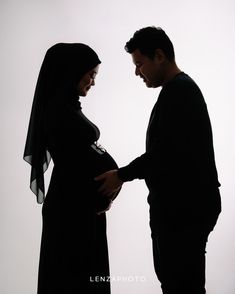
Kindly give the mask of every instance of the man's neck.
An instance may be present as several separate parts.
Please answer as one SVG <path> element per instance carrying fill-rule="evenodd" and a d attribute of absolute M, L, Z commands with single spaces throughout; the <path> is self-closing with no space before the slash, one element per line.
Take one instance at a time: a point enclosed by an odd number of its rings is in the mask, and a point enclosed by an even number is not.
<path fill-rule="evenodd" d="M 171 80 L 178 74 L 182 72 L 175 63 L 169 63 L 167 67 L 165 73 L 163 84 L 162 86 L 163 86 L 169 82 Z"/>

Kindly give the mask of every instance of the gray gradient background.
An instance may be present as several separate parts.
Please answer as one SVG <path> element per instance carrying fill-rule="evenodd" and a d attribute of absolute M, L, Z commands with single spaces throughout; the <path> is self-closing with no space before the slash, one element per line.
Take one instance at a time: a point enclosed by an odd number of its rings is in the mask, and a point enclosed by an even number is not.
<path fill-rule="evenodd" d="M 208 107 L 213 128 L 216 159 L 221 184 L 223 210 L 216 228 L 209 238 L 207 258 L 207 284 L 208 294 L 235 294 L 235 249 L 234 169 L 235 149 L 234 120 L 234 69 L 235 35 L 234 16 L 235 6 L 234 1 L 198 0 L 158 1 L 154 0 L 138 1 L 112 1 L 30 0 L 0 0 L 1 74 L 0 85 L 1 97 L 1 168 L 0 177 L 1 181 L 0 224 L 0 294 L 35 294 L 36 290 L 41 228 L 41 209 L 29 188 L 30 167 L 22 158 L 34 90 L 39 70 L 47 48 L 57 42 L 80 42 L 87 43 L 97 51 L 102 61 L 96 84 L 87 97 L 82 99 L 84 113 L 101 128 L 100 142 L 114 157 L 120 166 L 126 164 L 144 151 L 145 133 L 150 113 L 160 89 L 147 89 L 140 79 L 134 77 L 134 67 L 130 57 L 123 49 L 125 43 L 137 29 L 150 25 L 161 26 L 169 35 L 175 45 L 176 59 L 180 68 L 193 77 L 203 91 Z M 153 269 L 150 233 L 148 222 L 147 190 L 143 181 L 136 181 L 125 185 L 120 195 L 107 215 L 111 274 L 115 280 L 112 284 L 112 294 L 142 293 L 161 294 L 160 287 Z M 116 281 L 119 276 L 130 281 Z M 50 176 L 50 169 L 47 173 L 47 183 Z"/>

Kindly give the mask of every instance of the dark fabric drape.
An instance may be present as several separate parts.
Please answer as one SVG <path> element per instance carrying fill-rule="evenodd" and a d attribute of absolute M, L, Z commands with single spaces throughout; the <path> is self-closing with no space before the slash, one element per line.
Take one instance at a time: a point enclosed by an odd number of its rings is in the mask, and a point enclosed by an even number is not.
<path fill-rule="evenodd" d="M 62 106 L 78 99 L 77 92 L 77 84 L 84 74 L 96 66 L 101 63 L 96 53 L 87 45 L 79 43 L 59 43 L 49 48 L 46 54 L 40 70 L 35 91 L 30 119 L 24 153 L 23 157 L 31 166 L 30 188 L 37 197 L 38 203 L 42 203 L 45 197 L 44 178 L 44 173 L 48 167 L 51 159 L 50 151 L 48 151 L 44 127 L 44 118 L 46 109 L 49 102 L 54 104 L 56 108 L 58 104 Z"/>

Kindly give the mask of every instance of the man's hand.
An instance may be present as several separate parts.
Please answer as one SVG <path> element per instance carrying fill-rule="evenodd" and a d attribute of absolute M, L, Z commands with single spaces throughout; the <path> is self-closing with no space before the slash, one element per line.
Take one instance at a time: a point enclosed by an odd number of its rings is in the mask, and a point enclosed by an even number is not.
<path fill-rule="evenodd" d="M 117 192 L 120 190 L 123 183 L 123 181 L 118 177 L 117 170 L 111 170 L 109 171 L 104 173 L 100 175 L 95 178 L 96 181 L 103 181 L 103 183 L 99 189 L 98 190 L 100 193 L 107 197 L 113 198 L 112 196 L 116 194 L 115 192 Z"/>

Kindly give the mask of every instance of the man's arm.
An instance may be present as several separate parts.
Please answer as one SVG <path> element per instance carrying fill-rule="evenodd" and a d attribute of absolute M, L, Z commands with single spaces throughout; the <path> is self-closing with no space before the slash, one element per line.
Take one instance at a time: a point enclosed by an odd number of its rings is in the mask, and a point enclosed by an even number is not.
<path fill-rule="evenodd" d="M 154 178 L 155 182 L 159 177 L 159 175 L 169 173 L 179 173 L 181 169 L 184 169 L 187 164 L 187 160 L 190 156 L 191 126 L 192 125 L 191 118 L 192 105 L 190 101 L 195 94 L 190 92 L 180 89 L 171 89 L 168 93 L 160 112 L 158 111 L 158 116 L 153 114 L 151 133 L 151 146 L 149 146 L 146 152 L 126 166 L 116 170 L 109 171 L 97 177 L 96 180 L 103 180 L 104 182 L 100 189 L 100 190 L 104 195 L 108 196 L 125 182 L 138 179 Z"/>

